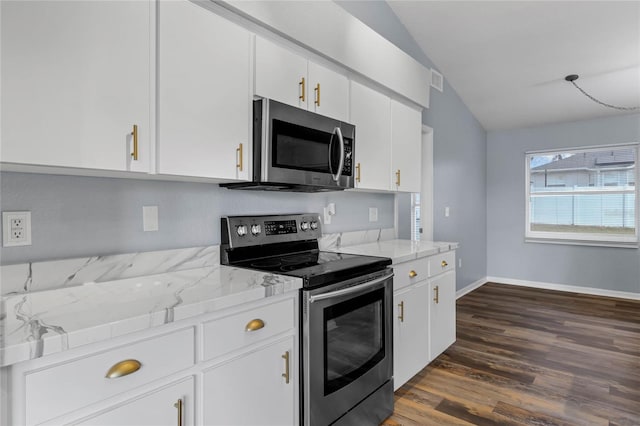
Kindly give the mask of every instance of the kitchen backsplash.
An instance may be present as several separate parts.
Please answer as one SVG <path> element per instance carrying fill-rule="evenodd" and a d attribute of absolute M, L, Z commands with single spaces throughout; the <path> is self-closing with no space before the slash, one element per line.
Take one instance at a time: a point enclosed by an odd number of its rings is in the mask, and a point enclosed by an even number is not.
<path fill-rule="evenodd" d="M 13 294 L 46 290 L 88 284 L 96 282 L 104 282 L 170 272 L 219 265 L 219 245 L 211 246 L 121 254 L 25 263 L 13 265 L 0 266 L 0 296 Z M 324 235 L 319 242 L 321 249 L 338 248 L 342 246 L 360 244 L 395 238 L 395 230 L 391 228 L 328 234 Z"/>

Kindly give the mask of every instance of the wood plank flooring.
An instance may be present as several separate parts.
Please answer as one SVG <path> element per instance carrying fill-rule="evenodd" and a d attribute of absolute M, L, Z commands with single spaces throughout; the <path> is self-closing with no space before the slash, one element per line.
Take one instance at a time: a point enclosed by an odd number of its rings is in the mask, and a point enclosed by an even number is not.
<path fill-rule="evenodd" d="M 640 426 L 640 301 L 634 301 L 489 283 L 457 300 L 457 342 L 395 393 L 395 413 L 382 424 L 388 426 L 433 425 L 567 425 Z"/>

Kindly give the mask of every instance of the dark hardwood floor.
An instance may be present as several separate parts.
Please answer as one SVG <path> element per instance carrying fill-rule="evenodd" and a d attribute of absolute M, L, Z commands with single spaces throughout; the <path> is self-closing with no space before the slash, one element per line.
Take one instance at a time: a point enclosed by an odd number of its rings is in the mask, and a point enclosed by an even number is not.
<path fill-rule="evenodd" d="M 382 424 L 389 426 L 430 425 L 601 425 L 605 426 L 640 425 L 640 301 L 634 301 L 488 283 L 457 300 L 457 342 L 395 393 L 395 413 Z"/>

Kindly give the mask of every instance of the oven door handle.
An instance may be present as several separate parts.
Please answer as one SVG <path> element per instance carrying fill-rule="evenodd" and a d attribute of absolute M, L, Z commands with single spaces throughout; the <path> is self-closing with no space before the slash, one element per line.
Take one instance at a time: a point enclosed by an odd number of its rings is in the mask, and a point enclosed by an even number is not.
<path fill-rule="evenodd" d="M 342 296 L 358 292 L 362 290 L 380 283 L 394 276 L 394 273 L 389 274 L 389 275 L 351 287 L 317 295 L 313 295 L 309 296 L 309 301 L 312 303 L 317 301 L 324 300 L 329 298 Z"/>
<path fill-rule="evenodd" d="M 345 156 L 344 147 L 344 141 L 342 133 L 340 127 L 335 127 L 334 131 L 333 133 L 337 135 L 340 143 L 340 158 L 336 175 L 332 174 L 332 178 L 337 183 L 341 176 L 344 163 Z M 329 157 L 329 162 L 330 170 L 332 173 L 331 160 L 331 149 L 332 141 L 329 147 L 330 152 Z"/>

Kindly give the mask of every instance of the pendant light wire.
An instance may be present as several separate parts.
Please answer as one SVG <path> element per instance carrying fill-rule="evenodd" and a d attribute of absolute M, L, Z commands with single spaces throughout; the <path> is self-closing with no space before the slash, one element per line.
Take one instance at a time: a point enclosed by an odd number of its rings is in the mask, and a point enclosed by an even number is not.
<path fill-rule="evenodd" d="M 617 110 L 628 111 L 640 110 L 640 106 L 628 107 L 624 107 L 608 104 L 597 99 L 585 91 L 579 86 L 574 81 L 578 79 L 578 75 L 569 75 L 564 78 L 571 83 L 582 93 L 587 97 L 597 103 L 606 107 L 612 108 Z"/>

